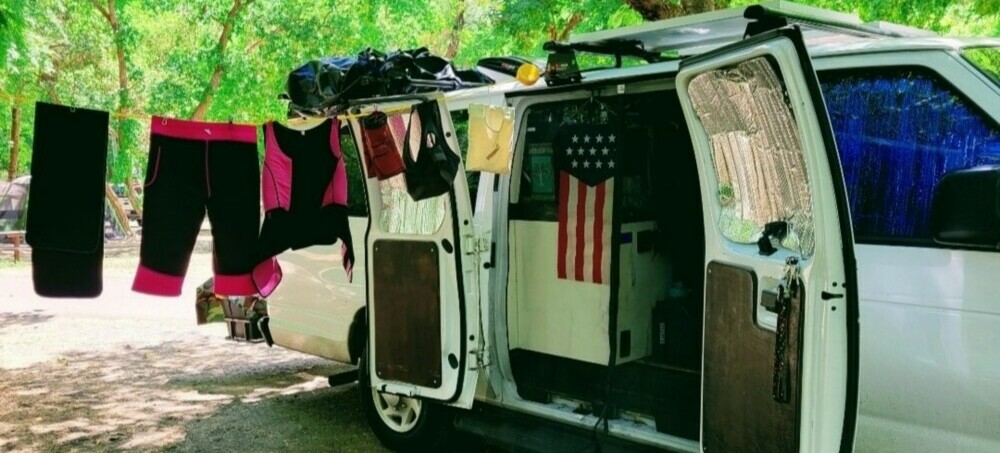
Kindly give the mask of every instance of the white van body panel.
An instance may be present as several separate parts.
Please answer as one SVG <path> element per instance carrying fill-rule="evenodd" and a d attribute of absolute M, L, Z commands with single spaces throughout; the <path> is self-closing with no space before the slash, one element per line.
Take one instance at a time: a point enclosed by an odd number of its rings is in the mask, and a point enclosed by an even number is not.
<path fill-rule="evenodd" d="M 268 298 L 269 327 L 274 343 L 282 347 L 349 364 L 353 359 L 348 348 L 348 336 L 356 314 L 365 307 L 365 285 L 363 273 L 357 271 L 352 283 L 348 281 L 341 258 L 341 246 L 339 242 L 332 245 L 321 245 L 293 251 L 287 251 L 277 256 L 284 274 L 277 291 Z M 349 217 L 352 238 L 364 238 L 368 221 L 366 217 Z M 365 253 L 356 253 L 354 269 L 365 269 Z"/>
<path fill-rule="evenodd" d="M 860 299 L 861 348 L 859 410 L 856 450 L 867 452 L 947 451 L 1000 452 L 1000 253 L 889 245 L 858 244 L 856 248 Z M 879 67 L 924 66 L 938 73 L 990 117 L 1000 124 L 1000 87 L 992 83 L 950 48 L 939 49 L 838 55 L 828 51 L 830 57 L 813 59 L 816 71 Z"/>
<path fill-rule="evenodd" d="M 929 451 L 1000 452 L 1000 288 L 1000 257 L 999 253 L 892 246 L 857 245 L 862 345 L 860 387 L 860 410 L 857 437 L 857 451 Z"/>

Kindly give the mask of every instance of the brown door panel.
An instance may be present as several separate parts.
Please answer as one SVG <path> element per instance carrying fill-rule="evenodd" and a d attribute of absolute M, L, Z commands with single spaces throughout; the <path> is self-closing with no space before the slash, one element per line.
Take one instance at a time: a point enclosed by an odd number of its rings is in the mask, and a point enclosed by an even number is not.
<path fill-rule="evenodd" d="M 372 267 L 373 302 L 375 341 L 375 373 L 380 379 L 397 381 L 436 389 L 442 385 L 442 364 L 439 251 L 436 243 L 429 241 L 378 240 L 373 244 Z"/>
<path fill-rule="evenodd" d="M 703 385 L 703 445 L 706 452 L 797 452 L 799 444 L 800 382 L 799 353 L 800 349 L 801 299 L 792 299 L 789 313 L 787 354 L 790 380 L 789 403 L 778 403 L 772 397 L 776 333 L 757 327 L 755 316 L 758 280 L 754 270 L 713 261 L 708 267 L 706 280 L 705 333 Z"/>

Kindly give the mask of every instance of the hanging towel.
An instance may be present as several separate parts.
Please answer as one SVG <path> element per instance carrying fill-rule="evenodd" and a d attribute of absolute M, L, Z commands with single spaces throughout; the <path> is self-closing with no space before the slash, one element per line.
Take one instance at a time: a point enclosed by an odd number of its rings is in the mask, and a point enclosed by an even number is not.
<path fill-rule="evenodd" d="M 26 231 L 26 239 L 32 248 L 32 267 L 35 292 L 43 297 L 96 297 L 102 293 L 102 267 L 104 239 L 105 195 L 109 113 L 38 102 L 35 111 L 34 137 Z"/>
<path fill-rule="evenodd" d="M 440 108 L 437 101 L 426 101 L 414 106 L 410 114 L 404 146 L 403 157 L 406 168 L 405 175 L 407 190 L 410 196 L 417 201 L 438 196 L 449 192 L 453 185 L 461 158 L 448 146 L 442 125 Z"/>
<path fill-rule="evenodd" d="M 514 113 L 512 108 L 475 104 L 471 104 L 469 108 L 469 146 L 466 165 L 466 171 L 482 171 L 500 174 L 509 174 L 513 142 Z"/>

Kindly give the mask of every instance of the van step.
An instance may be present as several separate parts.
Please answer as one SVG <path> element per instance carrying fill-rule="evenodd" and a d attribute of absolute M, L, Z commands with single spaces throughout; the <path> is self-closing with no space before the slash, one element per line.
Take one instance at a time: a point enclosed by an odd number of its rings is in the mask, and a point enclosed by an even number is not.
<path fill-rule="evenodd" d="M 344 371 L 329 376 L 328 381 L 330 386 L 334 387 L 347 384 L 352 383 L 358 380 L 359 374 L 359 370 L 356 368 Z"/>
<path fill-rule="evenodd" d="M 659 450 L 601 435 L 600 450 L 593 431 L 568 426 L 529 415 L 507 411 L 490 406 L 475 408 L 471 411 L 459 413 L 455 422 L 457 429 L 473 435 L 494 446 L 510 452 L 553 453 L 564 452 L 568 453 L 593 452 L 609 453 L 628 452 L 654 452 Z"/>

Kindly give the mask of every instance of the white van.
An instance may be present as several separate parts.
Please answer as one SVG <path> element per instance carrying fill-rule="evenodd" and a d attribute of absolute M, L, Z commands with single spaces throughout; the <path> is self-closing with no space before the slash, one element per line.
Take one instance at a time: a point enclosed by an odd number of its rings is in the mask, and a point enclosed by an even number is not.
<path fill-rule="evenodd" d="M 639 66 L 582 72 L 582 82 L 552 87 L 491 87 L 446 96 L 445 104 L 457 122 L 449 145 L 458 151 L 465 103 L 507 104 L 515 109 L 517 136 L 512 175 L 475 174 L 476 192 L 460 174 L 450 195 L 415 203 L 386 181 L 368 180 L 351 228 L 364 243 L 353 285 L 345 282 L 337 253 L 321 247 L 281 255 L 286 279 L 269 301 L 271 334 L 274 344 L 337 360 L 359 362 L 362 400 L 375 433 L 390 449 L 418 451 L 441 445 L 456 428 L 512 449 L 550 451 L 666 449 L 676 451 L 1000 451 L 1000 125 L 1000 85 L 996 71 L 1000 40 L 949 40 L 891 24 L 866 24 L 852 16 L 772 1 L 763 8 L 726 10 L 575 37 L 572 43 L 643 56 L 659 54 L 677 57 Z M 565 124 L 612 124 L 620 147 L 618 168 L 601 195 L 613 214 L 600 225 L 584 213 L 598 208 L 591 187 L 565 185 L 552 154 L 590 148 L 552 149 Z M 607 261 L 608 280 L 598 284 L 584 280 Z M 571 258 L 573 275 L 560 279 L 559 261 Z M 560 234 L 571 239 L 581 248 L 560 250 Z M 598 128 L 578 140 L 611 139 Z M 771 30 L 786 20 L 802 28 Z"/>

